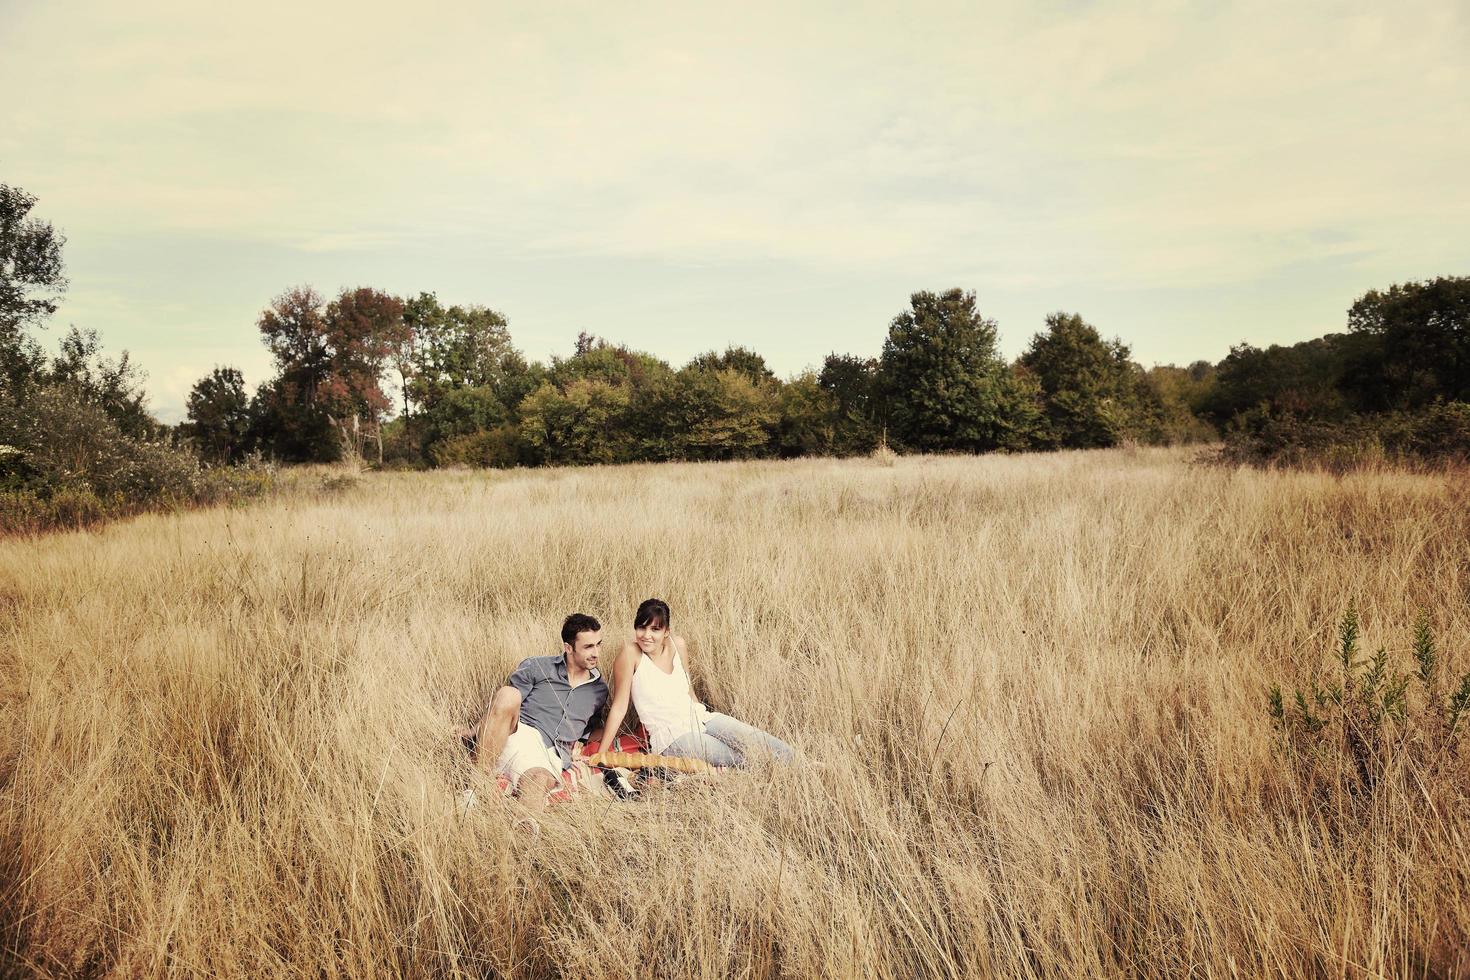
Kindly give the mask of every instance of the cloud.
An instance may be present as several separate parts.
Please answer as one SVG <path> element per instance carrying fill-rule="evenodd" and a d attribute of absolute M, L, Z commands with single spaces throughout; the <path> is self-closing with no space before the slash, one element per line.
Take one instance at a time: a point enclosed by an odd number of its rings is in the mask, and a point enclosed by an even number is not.
<path fill-rule="evenodd" d="M 342 252 L 379 250 L 396 244 L 402 240 L 401 236 L 392 233 L 365 231 L 334 233 L 315 235 L 296 242 L 294 247 L 305 252 Z"/>
<path fill-rule="evenodd" d="M 925 4 L 677 4 L 252 4 L 229 13 L 182 1 L 111 5 L 98 1 L 24 6 L 7 11 L 0 85 L 33 95 L 6 105 L 0 144 L 7 179 L 40 194 L 47 213 L 77 241 L 144 236 L 225 239 L 349 265 L 302 265 L 303 270 L 399 268 L 404 278 L 431 283 L 468 248 L 490 269 L 527 261 L 555 269 L 587 261 L 736 270 L 776 262 L 829 281 L 944 277 L 995 290 L 1181 290 L 1252 284 L 1299 264 L 1332 263 L 1370 281 L 1406 270 L 1449 271 L 1466 261 L 1470 198 L 1459 191 L 1470 157 L 1470 18 L 1462 4 L 1409 0 L 1390 11 L 1352 2 Z"/>
<path fill-rule="evenodd" d="M 260 5 L 222 30 L 213 13 L 191 5 L 117 8 L 61 5 L 20 30 L 76 37 L 64 50 L 32 44 L 9 72 L 40 75 L 40 98 L 21 114 L 5 156 L 46 155 L 86 224 L 128 221 L 147 228 L 205 229 L 317 249 L 387 244 L 386 219 L 427 230 L 494 223 L 535 246 L 604 247 L 623 255 L 655 251 L 728 255 L 731 249 L 829 264 L 888 262 L 1022 242 L 1016 261 L 1045 261 L 1048 242 L 1077 241 L 1097 254 L 1090 276 L 1153 282 L 1162 268 L 1197 282 L 1253 274 L 1261 259 L 1242 235 L 1402 217 L 1444 206 L 1442 180 L 1470 151 L 1463 127 L 1424 128 L 1404 104 L 1466 105 L 1465 24 L 1453 5 L 1413 3 L 1403 12 L 1425 29 L 1394 33 L 1383 15 L 1343 5 L 1099 5 L 1068 9 L 929 6 L 901 16 L 870 8 L 849 19 L 756 6 L 744 17 L 655 4 L 632 12 L 578 4 L 547 11 L 450 5 L 435 11 Z"/>

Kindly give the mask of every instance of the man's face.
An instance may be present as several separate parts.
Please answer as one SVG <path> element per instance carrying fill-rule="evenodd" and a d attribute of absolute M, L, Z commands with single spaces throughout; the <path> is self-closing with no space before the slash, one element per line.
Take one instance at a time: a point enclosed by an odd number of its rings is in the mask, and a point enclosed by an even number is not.
<path fill-rule="evenodd" d="M 597 667 L 602 639 L 601 630 L 596 631 L 585 631 L 578 633 L 572 643 L 564 643 L 564 652 L 569 660 L 578 670 L 589 671 Z"/>

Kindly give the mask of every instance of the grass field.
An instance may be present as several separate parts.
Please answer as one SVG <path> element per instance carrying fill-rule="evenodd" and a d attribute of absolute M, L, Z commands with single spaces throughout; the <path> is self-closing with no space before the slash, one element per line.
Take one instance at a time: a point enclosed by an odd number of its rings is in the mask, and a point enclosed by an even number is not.
<path fill-rule="evenodd" d="M 1269 683 L 1298 684 L 1329 668 L 1338 618 L 1355 601 L 1369 652 L 1382 644 L 1402 667 L 1416 614 L 1428 610 L 1449 668 L 1470 669 L 1470 495 L 1463 476 L 1271 474 L 1194 466 L 1185 451 L 1147 450 L 1033 456 L 649 466 L 500 473 L 377 474 L 247 509 L 143 517 L 104 529 L 0 544 L 0 971 L 46 975 L 535 976 L 1470 976 L 1470 820 L 1463 763 L 1441 786 L 1386 780 L 1365 804 L 1322 791 L 1285 762 L 1265 707 Z M 629 636 L 634 605 L 652 594 L 669 600 L 705 699 L 801 746 L 805 767 L 731 775 L 629 805 L 587 796 L 549 811 L 537 836 L 511 831 L 517 804 L 493 798 L 464 814 L 454 804 L 470 773 L 447 737 L 526 655 L 556 652 L 559 621 L 574 609 L 602 617 L 610 644 Z"/>

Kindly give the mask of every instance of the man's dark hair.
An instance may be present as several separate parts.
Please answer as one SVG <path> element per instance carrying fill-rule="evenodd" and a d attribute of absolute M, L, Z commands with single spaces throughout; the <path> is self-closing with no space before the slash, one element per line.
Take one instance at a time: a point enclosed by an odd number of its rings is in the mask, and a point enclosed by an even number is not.
<path fill-rule="evenodd" d="M 635 614 L 634 625 L 635 629 L 650 625 L 663 629 L 670 629 L 670 610 L 668 605 L 660 599 L 651 598 L 640 603 Z"/>
<path fill-rule="evenodd" d="M 573 613 L 566 618 L 561 629 L 561 636 L 564 643 L 575 645 L 576 636 L 582 632 L 601 630 L 601 624 L 596 618 L 582 613 Z"/>

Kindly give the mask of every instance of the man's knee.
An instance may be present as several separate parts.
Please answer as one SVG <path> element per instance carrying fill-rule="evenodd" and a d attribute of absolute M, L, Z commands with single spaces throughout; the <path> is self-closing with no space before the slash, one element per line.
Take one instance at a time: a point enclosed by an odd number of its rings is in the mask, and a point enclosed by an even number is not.
<path fill-rule="evenodd" d="M 518 714 L 522 701 L 521 693 L 515 688 L 510 686 L 505 686 L 496 691 L 492 698 L 488 712 L 490 715 L 513 716 Z"/>
<path fill-rule="evenodd" d="M 543 768 L 532 768 L 521 774 L 516 783 L 516 792 L 518 796 L 529 799 L 544 799 L 547 794 L 557 786 L 558 780 L 556 776 L 548 770 Z"/>

